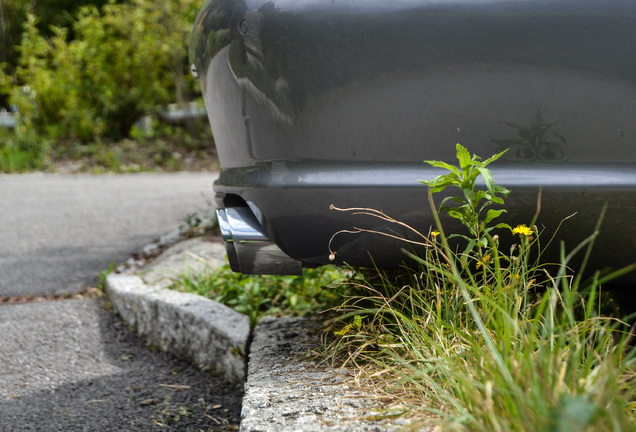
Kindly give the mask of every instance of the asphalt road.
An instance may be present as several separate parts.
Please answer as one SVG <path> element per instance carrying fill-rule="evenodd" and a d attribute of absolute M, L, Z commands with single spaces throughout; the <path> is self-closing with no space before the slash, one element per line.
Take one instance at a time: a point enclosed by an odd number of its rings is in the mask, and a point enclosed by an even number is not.
<path fill-rule="evenodd" d="M 148 348 L 98 299 L 70 300 L 0 305 L 0 431 L 189 431 L 222 431 L 238 429 L 242 389 L 167 353 L 156 352 Z M 182 224 L 189 213 L 210 211 L 206 203 L 211 197 L 214 174 L 169 174 L 101 175 L 37 175 L 0 176 L 0 296 L 77 292 L 94 285 L 99 274 L 112 262 L 122 262 L 145 245 Z"/>
<path fill-rule="evenodd" d="M 213 173 L 178 173 L 172 174 L 89 175 L 0 175 L 0 296 L 76 292 L 93 285 L 99 273 L 108 268 L 110 262 L 124 262 L 131 254 L 159 236 L 184 223 L 184 218 L 189 214 L 204 211 L 213 196 L 212 189 Z"/>

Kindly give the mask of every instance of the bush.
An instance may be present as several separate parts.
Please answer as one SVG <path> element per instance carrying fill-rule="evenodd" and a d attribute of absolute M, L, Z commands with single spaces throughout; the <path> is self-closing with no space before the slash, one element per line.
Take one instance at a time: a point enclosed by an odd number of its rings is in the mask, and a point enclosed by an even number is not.
<path fill-rule="evenodd" d="M 18 106 L 23 124 L 55 139 L 71 138 L 86 142 L 100 137 L 119 138 L 128 136 L 133 125 L 144 114 L 156 112 L 158 106 L 173 102 L 184 102 L 194 89 L 194 81 L 190 75 L 186 60 L 188 39 L 198 8 L 198 3 L 191 0 L 177 0 L 169 2 L 154 2 L 150 0 L 132 0 L 121 5 L 111 1 L 100 9 L 92 5 L 81 7 L 71 29 L 74 34 L 73 40 L 69 36 L 69 29 L 57 27 L 52 29 L 52 36 L 46 39 L 37 28 L 37 19 L 32 15 L 28 16 L 24 26 L 19 62 L 10 91 L 10 102 Z"/>
<path fill-rule="evenodd" d="M 48 143 L 39 139 L 31 133 L 19 129 L 14 132 L 5 134 L 0 134 L 0 172 L 11 173 L 20 173 L 35 169 L 41 169 L 47 166 L 47 157 Z"/>

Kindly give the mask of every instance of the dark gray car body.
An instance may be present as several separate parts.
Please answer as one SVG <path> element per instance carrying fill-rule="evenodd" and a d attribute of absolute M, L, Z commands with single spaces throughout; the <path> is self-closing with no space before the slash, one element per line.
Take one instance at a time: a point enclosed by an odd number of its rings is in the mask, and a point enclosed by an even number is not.
<path fill-rule="evenodd" d="M 214 185 L 223 231 L 233 269 L 250 273 L 294 273 L 303 265 L 330 264 L 329 242 L 337 231 L 358 228 L 401 231 L 378 219 L 330 210 L 330 206 L 375 208 L 426 233 L 433 223 L 425 189 L 417 179 L 431 179 L 440 173 L 421 161 L 434 159 L 454 162 L 457 141 L 483 158 L 509 147 L 508 153 L 492 167 L 495 182 L 511 189 L 506 220 L 510 224 L 529 223 L 535 213 L 539 188 L 543 190 L 538 226 L 546 228 L 545 239 L 570 215 L 557 234 L 569 250 L 592 232 L 604 203 L 609 205 L 592 261 L 595 268 L 616 267 L 636 260 L 636 0 L 583 0 L 286 0 L 280 1 L 208 0 L 201 10 L 193 31 L 191 58 L 202 89 L 221 164 L 221 175 Z M 405 259 L 402 243 L 375 234 L 342 234 L 334 238 L 330 248 L 337 252 L 335 262 L 361 266 L 395 267 Z"/>

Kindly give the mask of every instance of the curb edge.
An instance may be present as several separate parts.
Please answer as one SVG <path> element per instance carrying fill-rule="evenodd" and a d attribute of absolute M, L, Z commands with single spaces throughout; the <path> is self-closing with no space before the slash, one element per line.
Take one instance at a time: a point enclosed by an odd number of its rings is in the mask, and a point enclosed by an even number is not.
<path fill-rule="evenodd" d="M 215 372 L 223 374 L 231 382 L 242 383 L 246 381 L 248 344 L 250 339 L 250 330 L 248 317 L 233 310 L 226 306 L 195 294 L 183 293 L 147 285 L 139 276 L 120 274 L 109 274 L 106 279 L 106 291 L 116 312 L 131 326 L 146 343 L 192 360 L 201 367 L 208 367 Z"/>

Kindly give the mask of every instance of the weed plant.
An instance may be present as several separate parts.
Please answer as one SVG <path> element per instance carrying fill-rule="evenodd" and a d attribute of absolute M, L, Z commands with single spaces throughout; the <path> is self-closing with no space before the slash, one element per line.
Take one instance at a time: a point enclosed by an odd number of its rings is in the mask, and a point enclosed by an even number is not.
<path fill-rule="evenodd" d="M 501 155 L 482 161 L 457 144 L 459 167 L 435 161 L 429 164 L 447 169 L 448 173 L 424 183 L 430 187 L 429 200 L 438 228 L 421 237 L 419 243 L 427 246 L 427 256 L 410 256 L 419 266 L 398 273 L 380 272 L 359 272 L 349 283 L 366 294 L 348 298 L 337 310 L 341 314 L 335 323 L 327 351 L 331 360 L 344 366 L 358 368 L 361 382 L 372 386 L 392 403 L 391 416 L 397 411 L 410 420 L 412 429 L 434 425 L 445 431 L 636 431 L 634 374 L 635 356 L 630 328 L 623 321 L 602 315 L 600 307 L 605 282 L 635 268 L 629 267 L 602 278 L 597 274 L 586 284 L 569 272 L 568 263 L 576 253 L 589 254 L 597 232 L 568 254 L 561 247 L 561 263 L 549 272 L 541 263 L 541 250 L 531 255 L 532 249 L 540 249 L 538 229 L 533 224 L 514 227 L 494 222 L 505 210 L 491 207 L 502 204 L 509 191 L 495 185 L 487 166 Z M 442 226 L 431 195 L 449 187 L 460 188 L 460 195 L 445 199 L 439 211 L 461 220 L 469 234 L 458 235 L 466 244 L 462 251 L 452 251 Z M 495 229 L 511 231 L 517 242 L 507 250 L 499 244 Z M 486 187 L 484 191 L 475 187 L 477 176 L 482 176 Z M 367 209 L 368 213 L 391 220 L 380 212 Z"/>
<path fill-rule="evenodd" d="M 249 317 L 251 328 L 264 316 L 303 315 L 331 308 L 340 302 L 346 286 L 336 284 L 346 276 L 344 270 L 331 266 L 326 266 L 315 269 L 304 268 L 302 276 L 255 276 L 232 272 L 228 264 L 215 270 L 198 274 L 185 274 L 175 281 L 173 289 L 196 293 L 226 305 Z M 333 284 L 334 288 L 326 288 Z"/>

